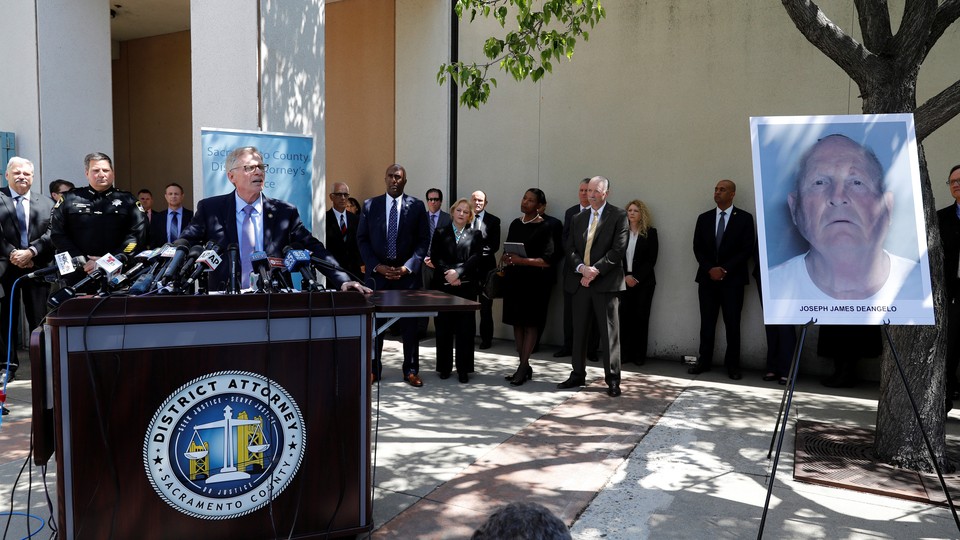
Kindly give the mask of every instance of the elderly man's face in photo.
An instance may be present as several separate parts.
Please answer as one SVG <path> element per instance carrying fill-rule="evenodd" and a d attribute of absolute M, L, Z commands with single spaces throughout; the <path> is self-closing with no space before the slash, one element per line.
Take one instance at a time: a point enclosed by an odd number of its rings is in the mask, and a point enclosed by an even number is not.
<path fill-rule="evenodd" d="M 848 247 L 870 245 L 882 246 L 889 228 L 893 202 L 893 193 L 883 191 L 881 172 L 859 145 L 845 138 L 835 137 L 824 140 L 808 158 L 806 170 L 797 182 L 796 191 L 788 195 L 788 202 L 794 222 L 802 236 L 810 243 L 811 249 L 823 252 Z"/>

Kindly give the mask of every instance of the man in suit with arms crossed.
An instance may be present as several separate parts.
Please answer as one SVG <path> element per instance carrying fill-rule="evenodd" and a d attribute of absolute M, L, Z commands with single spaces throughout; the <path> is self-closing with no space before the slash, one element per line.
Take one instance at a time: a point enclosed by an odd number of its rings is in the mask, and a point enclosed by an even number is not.
<path fill-rule="evenodd" d="M 604 351 L 603 362 L 609 397 L 618 397 L 621 393 L 620 387 L 619 292 L 624 290 L 624 274 L 622 262 L 627 245 L 629 232 L 626 211 L 605 202 L 609 192 L 609 179 L 597 175 L 589 181 L 587 194 L 590 205 L 589 209 L 574 216 L 565 247 L 567 269 L 564 278 L 564 290 L 572 295 L 574 324 L 572 371 L 568 379 L 557 385 L 560 390 L 585 385 L 586 370 L 587 336 L 590 320 L 596 320 L 601 346 Z"/>
<path fill-rule="evenodd" d="M 0 308 L 0 344 L 6 343 L 11 319 L 14 321 L 12 339 L 14 350 L 19 334 L 16 323 L 20 321 L 20 310 L 21 300 L 26 311 L 26 319 L 31 330 L 39 325 L 45 314 L 50 285 L 42 280 L 21 280 L 17 285 L 12 302 L 10 296 L 13 283 L 17 278 L 45 266 L 52 260 L 54 251 L 50 236 L 49 226 L 53 203 L 50 198 L 31 192 L 34 170 L 34 164 L 25 158 L 12 157 L 7 164 L 5 175 L 9 187 L 0 188 L 0 225 L 2 232 L 0 239 L 0 257 L 6 265 L 0 278 L 0 286 L 8 295 L 1 300 L 3 304 Z M 18 366 L 16 353 L 10 356 L 11 366 L 6 380 L 13 380 Z"/>
<path fill-rule="evenodd" d="M 357 231 L 359 224 L 359 216 L 346 210 L 350 195 L 348 184 L 341 182 L 334 182 L 332 191 L 329 195 L 331 202 L 331 207 L 326 213 L 326 247 L 345 270 L 359 277 L 361 273 L 361 259 L 357 242 Z"/>
<path fill-rule="evenodd" d="M 740 322 L 744 296 L 744 288 L 749 282 L 747 264 L 752 255 L 755 238 L 753 215 L 733 206 L 736 189 L 735 182 L 726 179 L 718 181 L 714 193 L 715 208 L 699 215 L 695 228 L 693 247 L 698 266 L 696 277 L 701 321 L 699 356 L 698 363 L 687 371 L 691 374 L 699 374 L 711 370 L 718 312 L 722 311 L 726 331 L 727 345 L 724 363 L 732 380 L 740 380 Z"/>
<path fill-rule="evenodd" d="M 396 163 L 387 168 L 385 176 L 386 194 L 365 200 L 357 235 L 360 252 L 366 268 L 366 283 L 372 283 L 376 290 L 411 290 L 421 288 L 420 268 L 429 243 L 429 228 L 426 209 L 422 201 L 404 193 L 407 178 L 405 169 Z M 419 345 L 416 319 L 403 318 L 396 324 L 401 328 L 404 356 L 402 367 L 403 379 L 412 386 L 419 387 L 424 384 L 419 376 Z M 372 378 L 379 380 L 382 370 L 381 358 L 383 339 L 379 334 L 376 345 L 376 364 Z"/>
<path fill-rule="evenodd" d="M 301 245 L 316 257 L 325 260 L 336 268 L 337 262 L 317 239 L 303 225 L 296 207 L 284 201 L 267 197 L 262 194 L 267 165 L 256 147 L 247 146 L 234 149 L 224 161 L 228 179 L 236 188 L 232 193 L 203 199 L 198 204 L 196 214 L 180 237 L 196 245 L 212 241 L 221 247 L 224 253 L 230 244 L 239 244 L 242 288 L 247 288 L 247 280 L 252 270 L 250 255 L 256 251 L 263 251 L 270 257 L 284 257 L 283 248 L 295 244 Z M 342 272 L 324 269 L 323 274 L 342 290 L 354 289 L 363 292 L 371 292 Z M 228 280 L 228 264 L 223 263 L 211 273 L 211 290 L 223 290 Z"/>
<path fill-rule="evenodd" d="M 488 201 L 485 192 L 479 190 L 472 193 L 471 202 L 474 206 L 475 215 L 473 228 L 481 230 L 482 236 L 483 252 L 478 268 L 479 275 L 485 278 L 488 273 L 497 266 L 496 254 L 500 246 L 500 233 L 501 223 L 498 217 L 485 211 Z M 480 317 L 479 332 L 481 340 L 479 349 L 488 349 L 492 346 L 493 327 L 492 306 L 493 300 L 481 294 L 479 298 L 480 308 Z"/>
<path fill-rule="evenodd" d="M 155 212 L 153 220 L 149 222 L 150 238 L 150 246 L 155 248 L 178 239 L 181 232 L 186 229 L 193 216 L 193 211 L 182 207 L 183 195 L 183 189 L 178 183 L 171 183 L 166 186 L 164 194 L 168 206 L 166 210 Z"/>

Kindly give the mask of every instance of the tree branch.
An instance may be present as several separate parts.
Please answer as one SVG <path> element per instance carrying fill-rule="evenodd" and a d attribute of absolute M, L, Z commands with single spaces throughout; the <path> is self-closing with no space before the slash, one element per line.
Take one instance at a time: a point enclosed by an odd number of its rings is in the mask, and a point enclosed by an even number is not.
<path fill-rule="evenodd" d="M 892 35 L 888 4 L 886 0 L 854 0 L 865 47 L 878 54 L 883 54 L 889 48 Z"/>
<path fill-rule="evenodd" d="M 866 88 L 869 81 L 879 73 L 887 69 L 876 55 L 848 35 L 830 20 L 812 0 L 780 0 L 794 24 L 804 37 L 847 73 L 861 88 Z"/>
<path fill-rule="evenodd" d="M 914 114 L 917 140 L 918 144 L 926 137 L 955 117 L 960 113 L 960 79 L 950 86 L 915 109 Z"/>
<path fill-rule="evenodd" d="M 937 13 L 937 0 L 907 0 L 901 24 L 893 41 L 893 51 L 896 51 L 896 62 L 899 67 L 914 70 L 918 69 L 929 50 L 928 37 Z"/>
<path fill-rule="evenodd" d="M 927 51 L 931 50 L 936 43 L 948 27 L 949 27 L 960 18 L 960 0 L 944 0 L 938 9 L 932 25 L 926 46 Z"/>

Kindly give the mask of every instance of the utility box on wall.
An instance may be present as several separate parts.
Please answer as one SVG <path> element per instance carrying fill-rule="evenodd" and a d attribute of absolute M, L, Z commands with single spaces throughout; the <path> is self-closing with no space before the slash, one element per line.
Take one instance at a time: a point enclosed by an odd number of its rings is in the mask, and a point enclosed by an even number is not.
<path fill-rule="evenodd" d="M 5 170 L 6 165 L 10 158 L 16 155 L 16 144 L 15 133 L 11 132 L 0 132 L 0 163 L 2 163 Z"/>

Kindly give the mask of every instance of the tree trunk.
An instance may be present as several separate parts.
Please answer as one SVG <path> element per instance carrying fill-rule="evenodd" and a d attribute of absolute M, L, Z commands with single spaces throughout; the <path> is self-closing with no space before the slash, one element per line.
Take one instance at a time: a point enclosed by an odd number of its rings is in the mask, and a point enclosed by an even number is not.
<path fill-rule="evenodd" d="M 936 326 L 887 326 L 904 372 L 907 384 L 932 447 L 935 458 L 943 470 L 952 471 L 952 467 L 945 459 L 945 330 L 945 298 L 943 290 L 943 253 L 930 180 L 922 146 L 919 150 L 921 186 L 935 313 L 937 317 Z M 880 388 L 874 451 L 878 459 L 900 467 L 921 471 L 933 471 L 933 465 L 906 391 L 891 348 L 887 342 L 882 361 Z"/>

